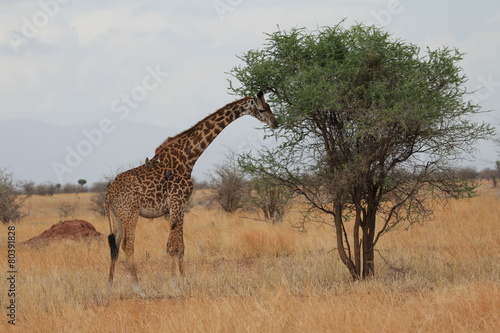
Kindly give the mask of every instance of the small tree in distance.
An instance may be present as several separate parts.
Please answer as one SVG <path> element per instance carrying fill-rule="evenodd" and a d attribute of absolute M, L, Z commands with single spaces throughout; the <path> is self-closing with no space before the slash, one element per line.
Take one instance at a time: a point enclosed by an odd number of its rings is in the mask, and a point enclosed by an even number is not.
<path fill-rule="evenodd" d="M 243 172 L 236 162 L 236 158 L 232 152 L 226 159 L 224 163 L 215 166 L 214 172 L 210 174 L 210 182 L 215 191 L 216 200 L 221 206 L 224 211 L 231 213 L 235 212 L 237 209 L 242 207 L 242 200 L 246 183 Z"/>
<path fill-rule="evenodd" d="M 277 223 L 282 222 L 286 214 L 290 209 L 293 193 L 289 188 L 266 177 L 254 176 L 248 183 L 249 192 L 248 196 L 250 205 L 261 210 L 265 219 Z"/>
<path fill-rule="evenodd" d="M 240 57 L 244 65 L 233 68 L 231 73 L 240 85 L 229 85 L 233 92 L 244 96 L 261 89 L 269 93 L 268 99 L 280 122 L 280 128 L 273 132 L 279 144 L 274 148 L 263 147 L 258 156 L 247 154 L 240 159 L 241 165 L 254 176 L 265 176 L 294 191 L 313 210 L 328 214 L 334 227 L 338 254 L 354 280 L 375 275 L 375 246 L 382 235 L 402 222 L 410 224 L 432 217 L 431 200 L 444 201 L 450 198 L 467 198 L 474 195 L 475 182 L 458 177 L 453 166 L 463 155 L 472 152 L 476 140 L 488 138 L 494 132 L 490 126 L 472 121 L 471 116 L 481 111 L 479 106 L 467 101 L 466 78 L 458 64 L 463 55 L 456 50 L 447 48 L 422 51 L 418 46 L 392 38 L 388 33 L 374 27 L 355 25 L 348 30 L 339 26 L 322 28 L 315 32 L 299 29 L 271 33 L 262 49 L 249 51 Z M 392 202 L 383 202 L 393 193 L 399 198 Z M 344 224 L 352 220 L 353 226 L 350 233 Z"/>
<path fill-rule="evenodd" d="M 81 187 L 83 190 L 84 185 L 88 182 L 84 179 L 80 179 L 79 178 L 78 183 Z"/>
<path fill-rule="evenodd" d="M 87 182 L 85 179 L 79 179 L 78 182 L 79 186 L 80 184 L 80 188 L 79 190 L 82 192 L 84 192 L 84 187 Z M 78 194 L 78 190 L 76 191 Z"/>

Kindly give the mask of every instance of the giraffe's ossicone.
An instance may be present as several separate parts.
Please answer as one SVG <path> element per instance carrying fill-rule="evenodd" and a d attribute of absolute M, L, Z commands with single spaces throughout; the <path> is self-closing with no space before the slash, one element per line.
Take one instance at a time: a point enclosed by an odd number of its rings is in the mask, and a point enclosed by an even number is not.
<path fill-rule="evenodd" d="M 113 281 L 115 264 L 118 258 L 120 245 L 126 255 L 136 294 L 142 296 L 144 295 L 139 284 L 134 257 L 134 243 L 136 226 L 139 216 L 154 218 L 170 214 L 170 232 L 167 244 L 167 253 L 172 257 L 171 274 L 174 279 L 176 262 L 180 273 L 184 275 L 183 257 L 184 253 L 183 228 L 184 208 L 193 191 L 193 184 L 191 178 L 192 170 L 197 159 L 223 129 L 232 122 L 243 115 L 250 115 L 274 128 L 278 128 L 278 124 L 261 91 L 256 96 L 241 99 L 226 105 L 208 116 L 189 129 L 173 137 L 167 138 L 155 151 L 154 157 L 147 159 L 145 164 L 119 174 L 108 186 L 105 202 L 111 232 L 108 238 L 111 254 L 111 261 L 109 275 L 109 286 L 111 290 Z"/>

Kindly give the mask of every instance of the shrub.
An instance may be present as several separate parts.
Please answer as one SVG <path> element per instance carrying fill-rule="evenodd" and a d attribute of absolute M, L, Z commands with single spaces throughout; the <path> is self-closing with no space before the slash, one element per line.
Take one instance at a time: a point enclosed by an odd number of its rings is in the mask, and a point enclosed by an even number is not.
<path fill-rule="evenodd" d="M 5 224 L 11 222 L 18 222 L 24 215 L 20 210 L 24 200 L 29 196 L 21 197 L 16 194 L 16 188 L 14 183 L 12 174 L 6 172 L 6 169 L 0 169 L 0 220 Z"/>
<path fill-rule="evenodd" d="M 216 200 L 226 212 L 235 212 L 237 209 L 242 207 L 242 200 L 246 183 L 242 170 L 237 165 L 234 158 L 232 160 L 230 155 L 226 161 L 226 162 L 220 165 L 216 166 L 215 174 L 210 174 L 211 184 L 215 191 Z"/>

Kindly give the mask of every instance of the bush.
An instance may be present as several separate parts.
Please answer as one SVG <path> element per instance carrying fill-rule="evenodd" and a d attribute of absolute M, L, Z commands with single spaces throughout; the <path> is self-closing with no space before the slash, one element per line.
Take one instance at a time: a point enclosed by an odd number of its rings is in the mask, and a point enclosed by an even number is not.
<path fill-rule="evenodd" d="M 46 183 L 44 184 L 39 184 L 35 186 L 34 187 L 34 194 L 41 195 L 53 196 L 58 190 L 58 188 L 56 184 L 50 183 Z"/>
<path fill-rule="evenodd" d="M 35 185 L 34 181 L 30 180 L 29 181 L 25 181 L 21 182 L 21 187 L 23 194 L 30 196 L 30 195 L 34 194 L 35 190 Z"/>
<path fill-rule="evenodd" d="M 6 169 L 0 169 L 0 220 L 5 224 L 11 222 L 17 222 L 24 216 L 20 210 L 23 203 L 27 196 L 22 198 L 16 194 L 16 188 L 13 179 L 12 174 L 6 172 Z"/>
<path fill-rule="evenodd" d="M 463 167 L 457 169 L 456 172 L 459 179 L 468 180 L 474 180 L 478 178 L 479 173 L 475 168 L 471 167 Z"/>
<path fill-rule="evenodd" d="M 104 181 L 93 184 L 90 191 L 93 192 L 93 193 L 90 199 L 92 204 L 91 209 L 99 214 L 103 216 L 105 216 L 105 200 L 107 189 L 107 187 L 109 183 L 109 181 Z"/>
<path fill-rule="evenodd" d="M 75 212 L 78 205 L 77 203 L 62 202 L 59 206 L 59 215 L 61 219 L 68 218 L 66 217 L 70 217 L 74 218 Z"/>
<path fill-rule="evenodd" d="M 249 182 L 250 194 L 250 205 L 256 207 L 262 211 L 265 219 L 270 220 L 274 223 L 281 222 L 288 211 L 290 210 L 291 202 L 293 195 L 292 191 L 288 188 L 272 181 L 272 180 L 265 177 L 256 177 Z"/>
<path fill-rule="evenodd" d="M 234 213 L 237 209 L 242 207 L 242 200 L 246 183 L 242 170 L 237 165 L 234 158 L 232 160 L 230 155 L 224 164 L 216 166 L 215 174 L 210 174 L 211 184 L 215 191 L 216 200 L 226 212 Z"/>

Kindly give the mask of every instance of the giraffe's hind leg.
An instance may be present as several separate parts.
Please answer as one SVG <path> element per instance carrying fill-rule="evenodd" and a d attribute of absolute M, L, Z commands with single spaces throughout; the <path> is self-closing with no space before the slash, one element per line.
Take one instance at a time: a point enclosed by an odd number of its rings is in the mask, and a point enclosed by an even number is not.
<path fill-rule="evenodd" d="M 127 263 L 133 282 L 133 288 L 136 295 L 140 297 L 144 297 L 146 296 L 143 291 L 139 283 L 136 266 L 134 258 L 134 250 L 135 230 L 138 217 L 133 218 L 127 226 L 124 231 L 124 238 L 123 242 L 122 247 L 127 258 Z"/>
<path fill-rule="evenodd" d="M 119 253 L 119 249 L 123 236 L 123 231 L 122 227 L 121 222 L 118 218 L 114 213 L 114 209 L 112 209 L 114 217 L 112 231 L 108 238 L 108 242 L 110 249 L 110 254 L 111 258 L 109 274 L 108 286 L 108 290 L 111 291 L 112 289 L 116 262 L 118 258 Z"/>
<path fill-rule="evenodd" d="M 113 221 L 112 233 L 108 236 L 108 240 L 110 248 L 111 260 L 109 276 L 109 289 L 112 289 L 113 280 L 115 267 L 119 252 L 120 244 L 125 254 L 129 270 L 132 277 L 134 291 L 140 298 L 145 296 L 139 284 L 136 267 L 134 259 L 134 248 L 135 230 L 139 214 L 138 208 L 134 210 L 134 205 L 128 205 L 126 210 L 116 211 L 112 205 L 111 209 L 114 218 Z"/>

